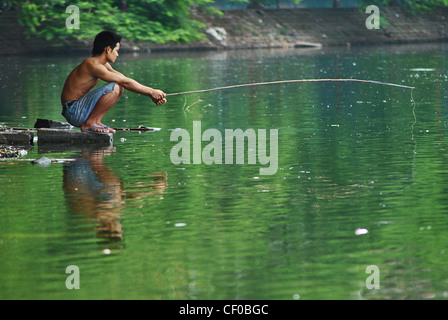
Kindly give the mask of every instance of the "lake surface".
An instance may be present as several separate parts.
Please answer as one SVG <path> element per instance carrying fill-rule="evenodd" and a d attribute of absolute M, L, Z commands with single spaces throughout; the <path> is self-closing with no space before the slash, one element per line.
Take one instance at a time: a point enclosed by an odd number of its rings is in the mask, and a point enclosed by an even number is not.
<path fill-rule="evenodd" d="M 106 148 L 69 147 L 52 150 L 36 143 L 24 158 L 33 159 L 42 157 L 76 159 L 76 161 L 42 167 L 28 163 L 0 163 L 0 299 L 240 299 L 446 299 L 448 291 L 448 46 L 433 45 L 348 48 L 329 48 L 318 50 L 263 50 L 203 53 L 121 55 L 114 66 L 119 71 L 145 84 L 171 93 L 238 84 L 281 80 L 322 78 L 375 80 L 416 87 L 411 93 L 410 89 L 374 84 L 345 82 L 299 83 L 249 87 L 170 97 L 164 106 L 155 106 L 148 98 L 127 92 L 103 120 L 113 127 L 135 127 L 142 125 L 161 128 L 158 132 L 116 132 L 113 146 Z M 0 61 L 0 125 L 32 127 L 37 118 L 65 121 L 60 114 L 60 92 L 66 76 L 83 58 L 79 56 L 49 57 L 4 56 Z M 171 136 L 186 131 L 192 139 L 200 123 L 200 134 L 211 128 L 222 134 L 222 144 L 227 129 L 253 130 L 259 142 L 263 138 L 258 130 L 266 130 L 267 156 L 275 146 L 271 130 L 277 129 L 278 164 L 273 175 L 259 174 L 270 164 L 248 163 L 249 148 L 234 150 L 244 155 L 244 164 L 206 163 L 204 157 L 195 165 L 191 148 L 191 163 L 173 163 L 172 153 L 179 141 Z M 68 290 L 66 283 L 75 273 L 66 272 L 68 265 L 79 269 L 79 289 Z M 199 150 L 207 148 L 212 142 L 203 140 Z"/>

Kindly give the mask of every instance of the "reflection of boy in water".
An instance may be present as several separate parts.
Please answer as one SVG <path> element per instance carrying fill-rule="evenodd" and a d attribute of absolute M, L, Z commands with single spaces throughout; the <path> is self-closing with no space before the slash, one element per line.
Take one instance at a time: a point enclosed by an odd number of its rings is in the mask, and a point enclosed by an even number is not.
<path fill-rule="evenodd" d="M 166 186 L 166 176 L 163 174 L 155 177 L 155 182 L 149 184 L 145 183 L 145 189 L 150 188 L 150 191 L 128 194 L 124 192 L 122 184 L 118 176 L 103 163 L 102 157 L 115 149 L 113 147 L 107 150 L 99 150 L 92 152 L 87 152 L 83 153 L 83 157 L 74 162 L 64 165 L 63 176 L 63 185 L 65 194 L 69 204 L 73 211 L 77 213 L 81 213 L 88 218 L 93 218 L 97 220 L 98 226 L 94 229 L 99 232 L 97 237 L 123 240 L 122 228 L 120 220 L 120 216 L 124 206 L 123 198 L 138 198 L 150 195 L 163 193 Z"/>
<path fill-rule="evenodd" d="M 113 238 L 113 239 L 122 240 L 122 228 L 119 218 L 122 205 L 122 187 L 120 179 L 110 170 L 104 165 L 102 159 L 104 151 L 96 151 L 91 153 L 87 152 L 83 153 L 83 157 L 75 161 L 64 166 L 64 190 L 69 204 L 73 211 L 84 214 L 88 218 L 95 218 L 99 225 L 95 228 L 98 232 L 98 237 Z"/>

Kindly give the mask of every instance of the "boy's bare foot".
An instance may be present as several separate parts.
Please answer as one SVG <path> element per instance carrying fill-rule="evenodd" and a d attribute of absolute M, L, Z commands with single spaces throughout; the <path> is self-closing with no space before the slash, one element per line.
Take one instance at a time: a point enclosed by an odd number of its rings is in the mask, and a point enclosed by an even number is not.
<path fill-rule="evenodd" d="M 81 126 L 81 131 L 97 132 L 104 133 L 108 133 L 110 132 L 115 133 L 109 130 L 112 128 L 110 128 L 100 123 L 88 124 L 86 123 Z M 115 130 L 112 129 L 114 132 Z"/>
<path fill-rule="evenodd" d="M 95 132 L 106 133 L 110 132 L 104 127 L 95 126 L 88 128 L 85 129 L 81 127 L 81 131 L 85 132 L 89 131 L 87 132 Z"/>
<path fill-rule="evenodd" d="M 102 124 L 100 125 L 103 126 L 104 129 L 108 131 L 106 132 L 112 133 L 116 133 L 116 130 L 106 125 Z"/>

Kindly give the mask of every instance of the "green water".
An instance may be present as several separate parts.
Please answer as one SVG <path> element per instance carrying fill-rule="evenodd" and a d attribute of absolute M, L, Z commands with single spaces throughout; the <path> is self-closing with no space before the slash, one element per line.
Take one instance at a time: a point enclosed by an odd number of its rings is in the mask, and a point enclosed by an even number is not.
<path fill-rule="evenodd" d="M 173 97 L 163 106 L 155 106 L 148 98 L 127 92 L 104 119 L 104 123 L 117 127 L 153 126 L 163 130 L 149 133 L 117 132 L 112 147 L 105 149 L 68 148 L 51 151 L 36 143 L 25 158 L 72 158 L 75 162 L 39 167 L 28 163 L 0 164 L 0 299 L 347 299 L 445 299 L 448 294 L 448 193 L 448 128 L 448 58 L 446 45 L 408 46 L 326 49 L 310 51 L 283 50 L 174 54 L 121 55 L 113 67 L 141 82 L 170 93 L 244 83 L 291 79 L 334 78 L 368 79 L 413 86 L 414 106 L 409 89 L 361 83 L 307 83 L 252 87 Z M 66 76 L 83 57 L 6 57 L 0 59 L 0 123 L 4 125 L 32 127 L 37 117 L 62 121 L 59 102 L 60 92 Z M 170 139 L 172 133 L 184 128 L 193 135 L 193 121 L 200 121 L 202 130 L 215 129 L 224 134 L 226 129 L 278 129 L 278 167 L 274 175 L 260 175 L 261 163 L 227 164 L 173 164 L 169 154 L 177 142 Z M 68 290 L 66 268 L 71 265 L 78 266 L 80 288 Z M 378 289 L 368 289 L 369 265 L 378 266 Z M 354 235 L 358 228 L 367 229 L 367 234 Z"/>

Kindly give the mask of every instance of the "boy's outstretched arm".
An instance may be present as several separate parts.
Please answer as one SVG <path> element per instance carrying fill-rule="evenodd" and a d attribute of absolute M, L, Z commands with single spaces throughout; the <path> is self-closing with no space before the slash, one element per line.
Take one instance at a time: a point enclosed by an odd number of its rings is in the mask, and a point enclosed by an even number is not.
<path fill-rule="evenodd" d="M 115 82 L 123 87 L 129 91 L 147 96 L 149 96 L 155 104 L 160 105 L 166 103 L 166 95 L 163 91 L 146 86 L 141 84 L 133 79 L 125 76 L 119 72 L 114 70 L 110 65 L 104 65 L 98 64 L 96 65 L 92 65 L 92 74 L 101 79 L 107 82 Z"/>

